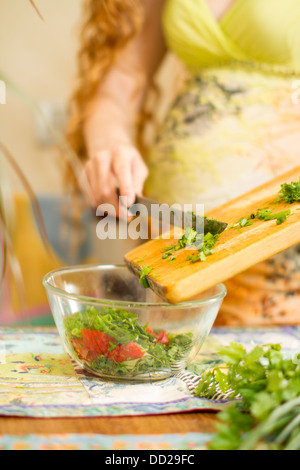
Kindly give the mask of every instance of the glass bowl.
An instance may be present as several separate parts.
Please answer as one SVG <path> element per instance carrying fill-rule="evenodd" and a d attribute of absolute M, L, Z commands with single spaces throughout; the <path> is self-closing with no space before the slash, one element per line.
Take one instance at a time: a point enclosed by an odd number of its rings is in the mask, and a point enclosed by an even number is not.
<path fill-rule="evenodd" d="M 45 276 L 43 283 L 46 290 L 51 310 L 59 333 L 67 352 L 85 370 L 102 378 L 115 381 L 138 382 L 146 382 L 166 379 L 184 369 L 196 356 L 210 332 L 226 293 L 226 288 L 221 283 L 196 299 L 176 305 L 165 303 L 150 290 L 144 288 L 126 266 L 79 266 L 54 271 Z"/>

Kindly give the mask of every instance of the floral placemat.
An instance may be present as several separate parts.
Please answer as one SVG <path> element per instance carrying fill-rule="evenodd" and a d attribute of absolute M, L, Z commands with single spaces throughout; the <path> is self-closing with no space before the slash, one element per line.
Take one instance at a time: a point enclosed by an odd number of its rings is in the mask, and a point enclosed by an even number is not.
<path fill-rule="evenodd" d="M 151 415 L 194 411 L 221 410 L 228 404 L 197 398 L 191 395 L 185 383 L 181 380 L 175 377 L 159 382 L 131 385 L 106 381 L 92 376 L 77 368 L 65 352 L 56 330 L 1 328 L 0 333 L 0 416 L 43 417 L 47 418 L 62 417 L 130 416 L 137 415 Z M 217 362 L 216 347 L 235 341 L 243 343 L 246 348 L 251 348 L 255 344 L 278 343 L 291 355 L 300 351 L 300 328 L 278 328 L 259 329 L 246 328 L 222 328 L 213 330 L 197 359 L 189 368 L 199 374 L 203 370 Z"/>
<path fill-rule="evenodd" d="M 136 436 L 132 435 L 121 435 L 113 436 L 89 434 L 45 435 L 7 436 L 0 437 L 0 450 L 99 450 L 121 451 L 129 450 L 134 450 L 138 451 L 149 450 L 158 450 L 162 451 L 171 450 L 205 450 L 207 442 L 211 439 L 211 435 L 199 433 L 188 433 L 186 434 L 140 435 Z"/>

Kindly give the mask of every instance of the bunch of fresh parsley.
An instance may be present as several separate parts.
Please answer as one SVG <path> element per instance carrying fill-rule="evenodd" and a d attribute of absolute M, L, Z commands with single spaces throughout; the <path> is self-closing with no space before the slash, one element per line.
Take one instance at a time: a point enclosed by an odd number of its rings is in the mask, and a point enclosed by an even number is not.
<path fill-rule="evenodd" d="M 220 422 L 217 426 L 217 432 L 210 444 L 210 450 L 248 450 L 263 449 L 286 450 L 300 450 L 300 355 L 289 359 L 282 354 L 280 345 L 271 345 L 257 346 L 248 353 L 242 345 L 236 343 L 232 343 L 228 346 L 219 350 L 220 356 L 224 362 L 224 367 L 218 367 L 204 374 L 195 394 L 200 397 L 212 397 L 217 385 L 224 393 L 232 391 L 232 397 L 240 397 L 231 406 L 219 414 Z"/>

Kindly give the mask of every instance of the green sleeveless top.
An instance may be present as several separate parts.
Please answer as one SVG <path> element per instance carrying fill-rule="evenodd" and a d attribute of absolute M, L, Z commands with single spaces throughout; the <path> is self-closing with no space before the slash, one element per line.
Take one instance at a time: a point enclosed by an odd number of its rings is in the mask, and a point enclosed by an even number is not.
<path fill-rule="evenodd" d="M 231 61 L 248 61 L 273 67 L 277 67 L 296 72 L 300 72 L 300 0 L 237 0 L 219 22 L 215 19 L 208 5 L 206 0 L 167 0 L 163 16 L 163 22 L 167 43 L 170 49 L 192 69 L 196 70 Z"/>

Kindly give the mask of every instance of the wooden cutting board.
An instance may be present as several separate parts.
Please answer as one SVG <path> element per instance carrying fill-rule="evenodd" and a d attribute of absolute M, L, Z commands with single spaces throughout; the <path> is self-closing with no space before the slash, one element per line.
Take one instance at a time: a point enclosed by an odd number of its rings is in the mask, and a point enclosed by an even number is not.
<path fill-rule="evenodd" d="M 126 263 L 135 275 L 139 276 L 144 265 L 152 269 L 147 279 L 152 290 L 164 300 L 173 303 L 177 303 L 189 300 L 219 283 L 224 282 L 247 269 L 300 242 L 300 203 L 286 204 L 288 203 L 272 204 L 276 200 L 282 184 L 300 181 L 300 166 L 291 171 L 224 205 L 206 214 L 208 218 L 213 218 L 229 224 L 235 224 L 244 217 L 248 217 L 259 209 L 270 207 L 274 213 L 289 209 L 293 212 L 281 225 L 276 225 L 276 220 L 266 221 L 255 220 L 253 225 L 239 229 L 233 228 L 222 233 L 218 242 L 215 247 L 215 253 L 207 258 L 206 261 L 192 264 L 187 260 L 187 256 L 194 252 L 184 249 L 176 253 L 176 261 L 171 263 L 167 260 L 162 260 L 163 250 L 176 242 L 170 233 L 169 239 L 157 239 L 151 240 L 133 250 L 125 256 Z"/>

